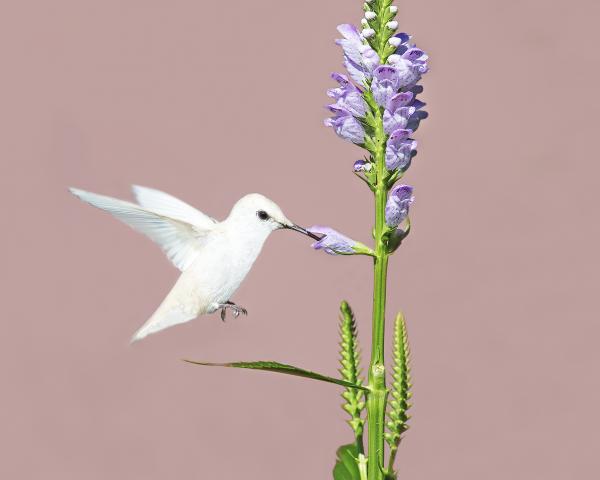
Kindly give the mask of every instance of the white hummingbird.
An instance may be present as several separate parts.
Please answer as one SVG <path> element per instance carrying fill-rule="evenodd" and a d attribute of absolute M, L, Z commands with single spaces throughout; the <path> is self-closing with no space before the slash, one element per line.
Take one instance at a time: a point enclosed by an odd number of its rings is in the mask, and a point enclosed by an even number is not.
<path fill-rule="evenodd" d="M 231 309 L 235 317 L 248 312 L 229 300 L 245 278 L 260 252 L 265 241 L 272 231 L 284 228 L 294 230 L 319 240 L 317 236 L 290 221 L 276 204 L 262 195 L 255 193 L 244 196 L 234 205 L 228 217 L 221 223 L 184 202 L 166 193 L 154 189 L 133 185 L 133 192 L 138 204 L 73 188 L 69 191 L 83 201 L 108 212 L 129 226 L 146 235 L 160 246 L 171 261 L 182 273 L 169 293 L 154 313 L 132 337 L 132 342 L 169 327 L 190 321 L 203 314 L 209 314 L 221 309 L 221 319 L 225 319 L 226 309 Z"/>

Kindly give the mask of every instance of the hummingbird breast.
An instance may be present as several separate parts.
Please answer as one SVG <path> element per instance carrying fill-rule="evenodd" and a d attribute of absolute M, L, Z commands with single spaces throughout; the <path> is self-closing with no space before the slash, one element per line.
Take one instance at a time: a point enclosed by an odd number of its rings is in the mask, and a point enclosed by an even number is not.
<path fill-rule="evenodd" d="M 214 232 L 202 248 L 201 252 L 189 269 L 182 274 L 191 277 L 196 287 L 195 292 L 201 307 L 199 313 L 210 313 L 215 310 L 214 305 L 224 303 L 230 300 L 247 275 L 260 252 L 266 236 L 261 239 L 253 238 L 249 239 L 242 235 L 233 236 L 226 232 Z"/>

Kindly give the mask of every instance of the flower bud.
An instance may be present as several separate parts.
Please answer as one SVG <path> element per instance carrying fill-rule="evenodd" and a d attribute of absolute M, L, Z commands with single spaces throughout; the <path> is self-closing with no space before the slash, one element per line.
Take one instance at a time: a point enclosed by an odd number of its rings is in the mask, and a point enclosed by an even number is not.
<path fill-rule="evenodd" d="M 392 6 L 389 7 L 389 9 L 392 14 L 396 14 L 398 10 L 397 6 L 392 5 Z"/>
<path fill-rule="evenodd" d="M 396 21 L 391 21 L 386 24 L 387 28 L 391 29 L 392 30 L 396 30 L 398 27 L 398 22 Z"/>
<path fill-rule="evenodd" d="M 388 41 L 389 44 L 397 48 L 397 47 L 401 45 L 402 41 L 399 37 L 391 37 Z"/>
<path fill-rule="evenodd" d="M 368 20 L 372 20 L 376 18 L 376 13 L 372 11 L 369 11 L 365 12 L 365 18 Z"/>
<path fill-rule="evenodd" d="M 354 164 L 354 171 L 357 172 L 365 171 L 367 172 L 371 170 L 373 165 L 369 162 L 364 161 L 366 160 L 357 160 Z"/>
<path fill-rule="evenodd" d="M 375 35 L 375 30 L 374 30 L 370 28 L 365 28 L 367 29 L 363 29 L 361 33 L 364 38 L 369 38 Z"/>

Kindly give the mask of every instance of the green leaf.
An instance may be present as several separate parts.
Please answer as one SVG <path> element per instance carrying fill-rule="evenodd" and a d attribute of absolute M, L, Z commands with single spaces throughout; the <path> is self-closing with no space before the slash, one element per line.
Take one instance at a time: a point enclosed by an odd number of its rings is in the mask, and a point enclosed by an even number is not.
<path fill-rule="evenodd" d="M 333 471 L 333 476 L 335 480 L 361 480 L 357 459 L 358 459 L 359 453 L 356 444 L 350 444 L 339 447 L 336 453 L 337 459 Z"/>
<path fill-rule="evenodd" d="M 184 359 L 184 361 L 193 364 L 204 366 L 212 366 L 238 368 L 259 370 L 280 373 L 308 378 L 321 381 L 340 385 L 346 387 L 357 388 L 363 390 L 367 390 L 367 388 L 361 385 L 356 385 L 347 381 L 327 376 L 293 366 L 272 361 L 239 362 L 219 363 L 202 362 Z"/>

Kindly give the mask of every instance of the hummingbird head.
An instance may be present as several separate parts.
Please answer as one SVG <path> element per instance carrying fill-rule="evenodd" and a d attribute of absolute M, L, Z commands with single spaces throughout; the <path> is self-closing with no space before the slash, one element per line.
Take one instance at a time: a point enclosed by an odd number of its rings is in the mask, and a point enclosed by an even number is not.
<path fill-rule="evenodd" d="M 282 229 L 288 229 L 293 230 L 308 236 L 316 240 L 321 238 L 290 221 L 284 214 L 278 205 L 261 194 L 253 193 L 243 197 L 234 205 L 229 218 L 235 221 L 243 222 L 251 228 L 269 233 L 275 230 Z"/>

